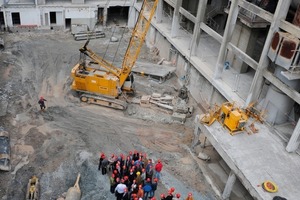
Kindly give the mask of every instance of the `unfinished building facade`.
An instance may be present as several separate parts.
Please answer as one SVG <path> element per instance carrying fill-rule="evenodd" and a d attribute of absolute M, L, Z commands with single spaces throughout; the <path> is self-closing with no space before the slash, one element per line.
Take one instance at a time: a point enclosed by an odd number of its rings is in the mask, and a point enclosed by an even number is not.
<path fill-rule="evenodd" d="M 269 0 L 254 1 L 240 0 L 160 0 L 157 8 L 156 15 L 147 37 L 147 45 L 158 48 L 161 56 L 176 66 L 176 73 L 179 83 L 186 86 L 195 100 L 206 110 L 216 103 L 220 104 L 225 101 L 230 101 L 242 106 L 246 106 L 256 101 L 257 109 L 266 112 L 265 118 L 266 122 L 261 129 L 272 134 L 263 133 L 268 144 L 256 143 L 258 145 L 268 145 L 275 149 L 284 164 L 279 167 L 278 175 L 269 175 L 277 180 L 284 179 L 280 192 L 284 196 L 289 199 L 296 199 L 300 195 L 296 188 L 285 188 L 283 185 L 296 185 L 299 175 L 297 169 L 293 170 L 299 162 L 300 125 L 299 120 L 300 109 L 299 78 L 299 53 L 300 23 L 299 19 L 300 11 L 298 7 L 300 1 L 284 0 L 273 1 Z M 78 29 L 87 30 L 86 26 L 92 29 L 97 22 L 100 26 L 108 26 L 112 24 L 123 26 L 127 24 L 129 28 L 134 26 L 142 1 L 138 0 L 119 1 L 115 0 L 25 0 L 11 0 L 6 2 L 1 6 L 0 19 L 1 29 L 8 31 L 29 31 L 35 29 L 70 30 L 75 33 Z M 256 188 L 260 174 L 249 175 L 255 169 L 250 169 L 233 159 L 234 155 L 243 157 L 235 152 L 228 151 L 218 142 L 224 138 L 213 135 L 214 130 L 210 129 L 205 130 L 196 124 L 195 133 L 199 128 L 204 132 L 231 170 L 225 187 L 222 192 L 222 199 L 228 199 L 237 177 L 254 199 L 269 199 L 273 196 Z M 262 158 L 261 162 L 257 163 L 258 168 L 271 162 Z M 280 138 L 281 144 L 277 143 L 270 139 L 273 135 Z M 282 168 L 291 168 L 292 173 L 286 178 L 286 171 Z M 230 140 L 224 140 L 225 146 L 231 144 Z M 259 149 L 259 146 L 251 145 L 252 150 Z M 251 151 L 246 149 L 248 157 L 251 157 Z M 254 161 L 247 158 L 249 163 Z M 245 145 L 241 140 L 241 146 Z"/>

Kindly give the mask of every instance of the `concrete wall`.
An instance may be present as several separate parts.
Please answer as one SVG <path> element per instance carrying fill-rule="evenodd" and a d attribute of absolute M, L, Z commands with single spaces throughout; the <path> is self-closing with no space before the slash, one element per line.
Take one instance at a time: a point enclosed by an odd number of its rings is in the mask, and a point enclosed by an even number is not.
<path fill-rule="evenodd" d="M 77 4 L 84 4 L 85 2 L 85 0 L 72 0 L 72 3 Z"/>
<path fill-rule="evenodd" d="M 6 20 L 7 26 L 13 26 L 12 19 L 12 13 L 19 13 L 20 15 L 20 20 L 21 24 L 19 25 L 40 25 L 40 13 L 38 9 L 32 8 L 9 8 L 4 11 Z"/>
<path fill-rule="evenodd" d="M 44 5 L 46 2 L 46 0 L 37 0 L 37 4 L 40 5 Z"/>
<path fill-rule="evenodd" d="M 113 6 L 133 6 L 133 0 L 129 0 L 125 2 L 121 0 L 112 0 L 108 2 L 105 0 L 101 0 L 97 1 L 93 0 L 72 0 L 58 1 L 36 0 L 37 7 L 34 3 L 31 8 L 27 6 L 22 8 L 21 5 L 11 5 L 8 7 L 2 9 L 5 14 L 6 27 L 13 27 L 12 23 L 11 12 L 19 12 L 20 14 L 21 25 L 36 25 L 39 27 L 50 27 L 55 26 L 61 29 L 65 28 L 65 18 L 71 19 L 71 24 L 86 24 L 90 27 L 94 27 L 97 19 L 98 8 L 104 8 L 104 21 L 106 21 L 107 16 L 107 8 Z M 136 17 L 137 17 L 136 10 L 132 9 L 133 14 L 129 21 L 130 23 L 130 28 L 134 27 Z M 50 24 L 50 12 L 56 12 L 56 24 Z"/>
<path fill-rule="evenodd" d="M 148 44 L 156 47 L 160 50 L 160 54 L 161 58 L 165 58 L 167 60 L 171 61 L 176 67 L 175 73 L 178 78 L 178 81 L 182 86 L 187 78 L 189 80 L 187 86 L 190 91 L 190 93 L 199 105 L 202 105 L 205 110 L 209 107 L 209 100 L 212 104 L 217 103 L 219 104 L 225 102 L 226 100 L 217 90 L 213 90 L 213 86 L 211 84 L 206 78 L 201 75 L 199 71 L 194 68 L 194 66 L 189 66 L 188 60 L 185 59 L 170 43 L 165 37 L 152 26 L 149 31 L 146 38 L 146 44 Z M 171 52 L 170 49 L 176 50 Z"/>
<path fill-rule="evenodd" d="M 163 36 L 157 32 L 156 35 L 156 40 L 155 45 L 160 51 L 160 56 L 163 58 L 167 59 L 169 58 L 171 45 L 164 36 Z"/>

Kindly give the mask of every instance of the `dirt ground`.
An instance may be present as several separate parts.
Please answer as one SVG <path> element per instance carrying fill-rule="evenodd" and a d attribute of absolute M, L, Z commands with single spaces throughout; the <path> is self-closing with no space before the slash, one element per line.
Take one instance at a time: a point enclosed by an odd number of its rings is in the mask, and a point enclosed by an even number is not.
<path fill-rule="evenodd" d="M 71 80 L 70 71 L 79 59 L 79 49 L 86 41 L 75 41 L 69 32 L 62 32 L 55 31 L 49 32 L 6 33 L 2 35 L 5 42 L 5 50 L 0 53 L 0 95 L 1 101 L 0 105 L 1 125 L 11 133 L 11 156 L 12 168 L 11 172 L 0 172 L 0 196 L 2 200 L 15 200 L 24 199 L 28 180 L 33 175 L 40 177 L 40 195 L 42 200 L 56 199 L 70 187 L 74 185 L 77 173 L 81 173 L 80 185 L 82 193 L 82 200 L 96 200 L 115 199 L 109 191 L 109 180 L 107 176 L 102 176 L 97 169 L 99 153 L 104 151 L 107 155 L 125 153 L 135 150 L 147 153 L 148 157 L 162 160 L 164 165 L 162 176 L 162 181 L 159 185 L 156 195 L 158 198 L 160 193 L 166 193 L 169 188 L 173 187 L 185 197 L 188 192 L 193 192 L 195 199 L 218 199 L 206 181 L 200 169 L 188 150 L 193 138 L 193 123 L 194 117 L 188 118 L 185 124 L 173 122 L 170 112 L 154 106 L 147 108 L 141 107 L 137 104 L 131 104 L 126 111 L 120 111 L 98 106 L 81 103 L 70 89 Z M 116 56 L 116 65 L 120 64 L 127 45 L 129 32 L 125 34 L 121 44 L 111 43 L 108 49 L 106 48 L 110 38 L 111 30 L 107 30 L 107 37 L 90 41 L 89 47 L 100 55 L 105 55 L 105 59 L 111 60 Z M 157 93 L 176 95 L 177 81 L 175 76 L 161 84 L 146 77 L 135 76 L 137 95 Z M 151 55 L 150 50 L 144 47 L 140 57 L 140 61 L 157 62 L 159 58 Z M 40 95 L 47 99 L 45 112 L 41 112 L 37 103 Z M 119 38 L 122 33 L 121 29 L 113 33 Z M 115 54 L 115 50 L 119 45 L 120 51 Z M 196 103 L 194 106 L 196 114 L 198 112 Z"/>

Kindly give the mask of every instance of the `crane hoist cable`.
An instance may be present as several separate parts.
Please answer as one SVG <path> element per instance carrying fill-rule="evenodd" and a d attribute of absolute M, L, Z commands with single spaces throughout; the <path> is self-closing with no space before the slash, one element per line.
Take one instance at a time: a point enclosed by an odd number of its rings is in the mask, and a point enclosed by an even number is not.
<path fill-rule="evenodd" d="M 113 65 L 115 61 L 116 56 L 119 50 L 120 45 L 123 38 L 125 31 L 125 27 L 122 32 L 121 39 L 120 37 L 119 43 L 117 47 L 117 50 L 115 52 L 115 56 L 114 54 L 113 61 L 111 63 L 111 65 Z M 125 0 L 123 7 L 124 8 L 126 4 L 127 0 Z M 133 9 L 131 9 L 129 15 L 128 15 L 129 17 Z"/>

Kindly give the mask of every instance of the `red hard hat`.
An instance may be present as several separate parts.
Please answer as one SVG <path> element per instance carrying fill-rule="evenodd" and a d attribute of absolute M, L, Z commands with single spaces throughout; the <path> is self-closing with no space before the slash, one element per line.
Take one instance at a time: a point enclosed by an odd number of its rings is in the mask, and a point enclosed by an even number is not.
<path fill-rule="evenodd" d="M 173 188 L 172 186 L 170 189 L 171 192 L 174 192 L 175 190 L 174 186 Z"/>
<path fill-rule="evenodd" d="M 157 182 L 159 180 L 156 178 L 154 178 L 154 182 Z"/>
<path fill-rule="evenodd" d="M 40 98 L 40 99 L 44 99 L 42 95 Z"/>
<path fill-rule="evenodd" d="M 165 195 L 163 194 L 160 195 L 161 198 L 165 198 Z"/>
<path fill-rule="evenodd" d="M 146 181 L 149 182 L 152 180 L 149 178 L 148 177 Z"/>
<path fill-rule="evenodd" d="M 188 196 L 192 196 L 192 193 L 188 193 Z"/>
<path fill-rule="evenodd" d="M 181 196 L 178 192 L 176 195 L 176 198 L 180 198 Z"/>

